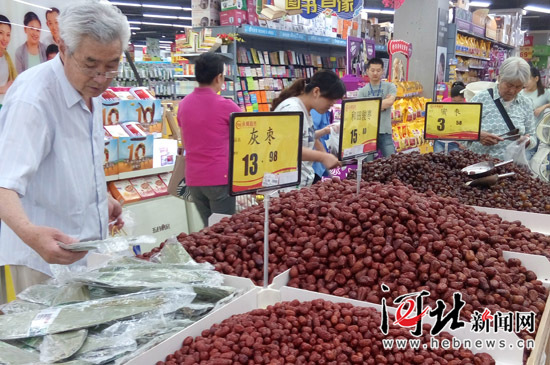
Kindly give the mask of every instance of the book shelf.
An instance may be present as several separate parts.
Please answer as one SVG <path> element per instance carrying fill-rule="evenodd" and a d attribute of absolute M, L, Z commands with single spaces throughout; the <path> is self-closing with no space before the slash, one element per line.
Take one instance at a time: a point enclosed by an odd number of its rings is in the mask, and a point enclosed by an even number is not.
<path fill-rule="evenodd" d="M 318 69 L 331 69 L 343 77 L 345 69 L 346 40 L 341 39 L 300 33 L 283 30 L 265 28 L 248 25 L 238 27 L 230 26 L 212 27 L 212 34 L 237 33 L 245 42 L 235 42 L 229 46 L 229 53 L 233 54 L 234 101 L 246 112 L 269 111 L 272 100 L 286 87 L 299 78 L 310 78 Z"/>

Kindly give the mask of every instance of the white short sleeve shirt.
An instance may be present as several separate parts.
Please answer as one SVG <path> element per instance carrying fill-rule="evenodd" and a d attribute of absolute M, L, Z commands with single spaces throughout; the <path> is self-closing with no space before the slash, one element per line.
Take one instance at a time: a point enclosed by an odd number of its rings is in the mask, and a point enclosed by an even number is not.
<path fill-rule="evenodd" d="M 93 113 L 89 110 L 81 96 L 67 79 L 61 60 L 58 55 L 53 61 L 38 65 L 19 75 L 7 93 L 0 114 L 0 187 L 13 190 L 19 194 L 23 208 L 33 224 L 54 227 L 79 240 L 100 239 L 107 236 L 108 208 L 105 178 L 103 168 L 104 154 L 103 139 L 104 135 L 101 118 L 101 103 L 97 100 L 93 101 Z M 11 229 L 3 224 L 0 233 L 0 265 L 23 265 L 47 274 L 51 274 L 48 264 L 33 250 L 19 239 Z"/>

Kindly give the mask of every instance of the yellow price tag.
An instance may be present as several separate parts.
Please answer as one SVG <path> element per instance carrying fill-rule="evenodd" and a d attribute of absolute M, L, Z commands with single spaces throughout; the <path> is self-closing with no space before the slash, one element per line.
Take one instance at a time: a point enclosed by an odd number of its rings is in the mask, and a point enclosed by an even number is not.
<path fill-rule="evenodd" d="M 261 190 L 275 190 L 280 188 L 300 185 L 303 114 L 299 112 L 272 112 L 270 113 L 232 113 L 230 125 L 230 175 L 231 195 L 247 194 Z"/>
<path fill-rule="evenodd" d="M 342 114 L 340 130 L 340 160 L 348 160 L 367 153 L 376 151 L 377 139 L 379 125 L 381 104 L 382 98 L 362 98 L 356 99 L 342 100 Z"/>
<path fill-rule="evenodd" d="M 425 121 L 425 139 L 453 140 L 468 141 L 479 141 L 481 128 L 482 107 L 482 103 L 442 103 L 430 102 L 426 104 Z"/>

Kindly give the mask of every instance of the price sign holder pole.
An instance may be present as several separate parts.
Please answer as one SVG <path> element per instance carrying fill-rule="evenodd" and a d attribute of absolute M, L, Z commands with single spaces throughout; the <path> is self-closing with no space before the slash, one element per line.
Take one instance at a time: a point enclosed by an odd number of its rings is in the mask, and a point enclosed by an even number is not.
<path fill-rule="evenodd" d="M 268 289 L 269 279 L 269 211 L 271 198 L 278 196 L 278 190 L 284 188 L 292 188 L 300 185 L 303 118 L 302 112 L 271 112 L 269 113 L 233 113 L 230 120 L 230 139 L 229 170 L 230 192 L 232 196 L 255 193 L 263 194 L 264 216 L 263 272 L 263 289 L 266 299 L 279 292 Z"/>
<path fill-rule="evenodd" d="M 360 184 L 362 180 L 362 168 L 363 162 L 366 157 L 366 155 L 365 155 L 357 157 L 357 162 L 358 165 L 357 170 L 357 181 L 356 194 L 359 195 L 360 189 Z"/>
<path fill-rule="evenodd" d="M 263 288 L 267 290 L 269 277 L 268 267 L 269 259 L 268 261 L 269 249 L 269 215 L 270 201 L 271 197 L 278 197 L 278 191 L 274 190 L 264 192 L 264 202 L 263 200 L 265 216 L 264 223 L 264 249 L 263 253 L 264 261 L 264 265 Z"/>

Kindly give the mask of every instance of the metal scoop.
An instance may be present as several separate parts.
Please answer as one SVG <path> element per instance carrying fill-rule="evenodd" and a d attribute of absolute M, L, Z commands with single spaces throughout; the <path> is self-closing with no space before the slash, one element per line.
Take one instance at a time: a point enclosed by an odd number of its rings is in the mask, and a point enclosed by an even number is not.
<path fill-rule="evenodd" d="M 471 187 L 482 186 L 486 187 L 491 186 L 497 184 L 500 178 L 508 177 L 511 176 L 515 175 L 515 172 L 509 172 L 511 173 L 500 174 L 500 175 L 496 174 L 479 178 L 465 183 L 465 185 Z"/>
<path fill-rule="evenodd" d="M 512 160 L 509 160 L 495 164 L 492 162 L 486 161 L 478 163 L 464 167 L 461 171 L 467 175 L 474 178 L 484 177 L 492 174 L 490 173 L 497 167 L 505 165 L 514 161 Z"/>
<path fill-rule="evenodd" d="M 506 133 L 499 135 L 497 136 L 499 137 L 510 136 L 519 134 L 519 130 L 520 129 L 517 128 L 513 129 Z"/>

